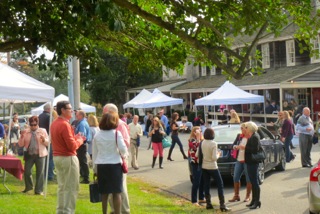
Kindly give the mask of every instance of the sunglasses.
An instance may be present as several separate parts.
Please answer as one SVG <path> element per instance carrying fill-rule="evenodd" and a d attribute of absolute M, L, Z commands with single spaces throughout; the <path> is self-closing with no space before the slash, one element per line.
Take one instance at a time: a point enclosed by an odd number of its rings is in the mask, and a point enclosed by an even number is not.
<path fill-rule="evenodd" d="M 39 124 L 30 124 L 31 128 L 33 126 L 37 126 Z"/>

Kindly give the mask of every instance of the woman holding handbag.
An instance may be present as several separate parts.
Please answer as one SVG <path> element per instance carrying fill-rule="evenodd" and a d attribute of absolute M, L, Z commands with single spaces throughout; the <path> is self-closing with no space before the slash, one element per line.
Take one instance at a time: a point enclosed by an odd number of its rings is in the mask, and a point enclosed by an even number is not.
<path fill-rule="evenodd" d="M 260 140 L 259 134 L 257 133 L 258 129 L 257 125 L 254 122 L 250 121 L 245 123 L 246 135 L 247 139 L 248 139 L 247 143 L 245 147 L 240 145 L 240 148 L 245 148 L 245 162 L 250 181 L 251 181 L 252 185 L 252 200 L 249 205 L 245 205 L 251 209 L 256 209 L 257 207 L 261 208 L 260 195 L 260 188 L 258 178 L 258 172 L 259 162 L 253 160 L 252 156 L 253 154 L 257 154 L 260 149 L 262 149 L 261 145 Z"/>
<path fill-rule="evenodd" d="M 158 117 L 154 117 L 153 120 L 153 122 L 149 129 L 149 135 L 151 138 L 152 145 L 153 151 L 153 158 L 152 167 L 153 169 L 155 164 L 158 154 L 159 156 L 159 168 L 162 169 L 163 169 L 162 163 L 163 161 L 163 151 L 162 140 L 163 138 L 166 134 L 164 130 Z"/>
<path fill-rule="evenodd" d="M 192 174 L 192 178 L 193 182 L 192 181 L 191 198 L 191 202 L 196 205 L 199 205 L 199 203 L 205 203 L 204 196 L 204 186 L 203 182 L 201 166 L 199 165 L 198 158 L 196 155 L 198 150 L 199 146 L 203 139 L 201 132 L 200 126 L 194 126 L 192 129 L 190 136 L 188 140 L 189 147 L 188 154 L 191 165 Z M 197 202 L 197 194 L 199 199 Z"/>
<path fill-rule="evenodd" d="M 126 157 L 128 155 L 128 151 L 121 133 L 122 132 L 116 131 L 118 125 L 119 119 L 118 113 L 111 113 L 104 114 L 99 124 L 100 131 L 97 132 L 94 138 L 93 143 L 93 150 L 92 157 L 94 165 L 93 169 L 98 178 L 99 191 L 102 197 L 102 210 L 103 214 L 107 214 L 107 207 L 108 197 L 111 193 L 113 196 L 114 214 L 120 214 L 121 200 L 121 193 L 123 190 L 123 184 L 122 157 Z"/>
<path fill-rule="evenodd" d="M 247 202 L 250 200 L 250 196 L 252 187 L 252 185 L 249 178 L 246 166 L 244 161 L 245 155 L 245 148 L 247 141 L 246 134 L 245 123 L 240 124 L 242 134 L 238 134 L 233 144 L 233 146 L 234 158 L 237 160 L 235 164 L 233 180 L 234 182 L 234 194 L 233 198 L 229 200 L 229 202 L 233 202 L 240 201 L 239 191 L 241 186 L 240 180 L 243 173 L 244 171 L 246 178 L 246 196 L 243 202 Z"/>

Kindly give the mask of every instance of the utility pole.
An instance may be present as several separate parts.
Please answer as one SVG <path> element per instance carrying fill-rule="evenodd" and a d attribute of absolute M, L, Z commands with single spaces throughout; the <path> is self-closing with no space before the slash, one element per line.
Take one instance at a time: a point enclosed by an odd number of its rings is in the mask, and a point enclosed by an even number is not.
<path fill-rule="evenodd" d="M 68 58 L 68 71 L 69 75 L 68 86 L 68 91 L 69 101 L 75 110 L 80 108 L 80 63 L 78 58 L 69 56 L 71 57 Z"/>

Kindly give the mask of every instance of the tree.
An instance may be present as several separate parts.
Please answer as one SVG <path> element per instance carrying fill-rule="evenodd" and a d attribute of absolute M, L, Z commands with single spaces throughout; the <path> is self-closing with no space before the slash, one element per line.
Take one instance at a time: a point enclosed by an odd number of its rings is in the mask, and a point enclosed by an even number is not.
<path fill-rule="evenodd" d="M 140 20 L 136 22 L 137 26 L 144 29 L 151 23 L 177 37 L 180 42 L 184 43 L 184 52 L 193 56 L 196 63 L 202 62 L 209 65 L 214 65 L 219 67 L 230 77 L 240 79 L 249 72 L 253 73 L 260 70 L 259 66 L 248 69 L 246 68 L 251 56 L 259 60 L 259 53 L 254 53 L 258 42 L 268 34 L 272 34 L 279 35 L 282 29 L 291 23 L 297 25 L 298 29 L 296 33 L 296 38 L 302 40 L 310 45 L 310 38 L 313 38 L 319 27 L 319 22 L 313 8 L 310 0 L 305 1 L 285 0 L 266 0 L 262 1 L 250 0 L 245 1 L 233 0 L 222 1 L 218 0 L 214 1 L 200 0 L 111 0 L 117 5 L 131 12 L 133 17 L 137 15 L 147 21 Z M 242 37 L 244 36 L 253 38 L 249 41 L 245 41 L 239 44 L 234 43 L 236 37 Z M 163 44 L 167 37 L 152 42 Z M 241 46 L 241 51 L 233 47 L 234 45 Z"/>
<path fill-rule="evenodd" d="M 129 70 L 131 69 L 128 65 L 130 64 L 128 59 L 122 56 L 102 50 L 99 50 L 100 57 L 103 59 L 103 62 L 98 64 L 98 66 L 85 69 L 81 69 L 81 81 L 85 86 L 91 95 L 91 101 L 95 103 L 99 103 L 103 105 L 109 102 L 115 103 L 116 105 L 120 106 L 125 103 L 125 92 L 127 89 L 157 82 L 161 81 L 162 74 L 161 67 L 154 68 L 152 70 L 140 64 L 140 70 Z"/>
<path fill-rule="evenodd" d="M 47 65 L 61 67 L 69 55 L 79 57 L 84 64 L 96 66 L 100 59 L 97 51 L 97 47 L 125 56 L 129 61 L 128 66 L 136 70 L 143 63 L 149 67 L 163 65 L 181 71 L 187 59 L 192 63 L 201 63 L 220 67 L 229 77 L 240 78 L 250 72 L 258 71 L 260 67 L 254 67 L 249 70 L 245 69 L 251 56 L 259 56 L 254 54 L 257 43 L 270 32 L 278 35 L 282 28 L 292 22 L 299 27 L 295 38 L 303 40 L 308 44 L 317 31 L 319 24 L 316 14 L 312 13 L 313 8 L 310 0 L 303 1 L 289 0 L 266 0 L 262 1 L 250 0 L 245 1 L 237 0 L 216 1 L 200 0 L 67 0 L 44 1 L 40 0 L 28 1 L 1 0 L 0 5 L 1 10 L 0 19 L 1 23 L 0 28 L 0 52 L 5 52 L 23 49 L 27 51 L 34 61 L 39 64 L 40 69 L 45 69 Z M 47 62 L 44 56 L 36 57 L 34 55 L 40 47 L 45 47 L 56 53 L 51 62 Z M 241 51 L 235 50 L 233 46 L 236 37 L 246 36 L 252 36 L 252 42 L 243 42 L 237 45 L 242 47 Z M 60 75 L 58 68 L 56 76 Z"/>

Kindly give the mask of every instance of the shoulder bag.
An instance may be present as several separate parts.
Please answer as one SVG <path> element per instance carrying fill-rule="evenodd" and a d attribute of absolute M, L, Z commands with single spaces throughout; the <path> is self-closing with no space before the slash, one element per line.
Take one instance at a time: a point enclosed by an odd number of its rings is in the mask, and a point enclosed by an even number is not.
<path fill-rule="evenodd" d="M 266 154 L 262 147 L 260 145 L 258 152 L 255 154 L 251 154 L 252 160 L 256 162 L 260 162 L 259 163 L 264 161 L 266 158 Z"/>
<path fill-rule="evenodd" d="M 238 151 L 240 151 L 236 149 L 232 149 L 231 152 L 231 157 L 235 159 L 237 159 Z M 240 134 L 237 141 L 237 144 L 235 145 L 239 145 L 240 143 Z"/>
<path fill-rule="evenodd" d="M 119 150 L 119 154 L 122 159 L 122 172 L 124 173 L 128 173 L 128 166 L 126 161 L 125 158 L 122 157 L 120 153 L 120 152 Z M 117 130 L 115 135 L 117 147 L 118 147 L 117 138 Z"/>
<path fill-rule="evenodd" d="M 162 142 L 163 149 L 164 148 L 172 147 L 171 146 L 172 144 L 170 139 L 166 137 L 163 137 Z"/>

